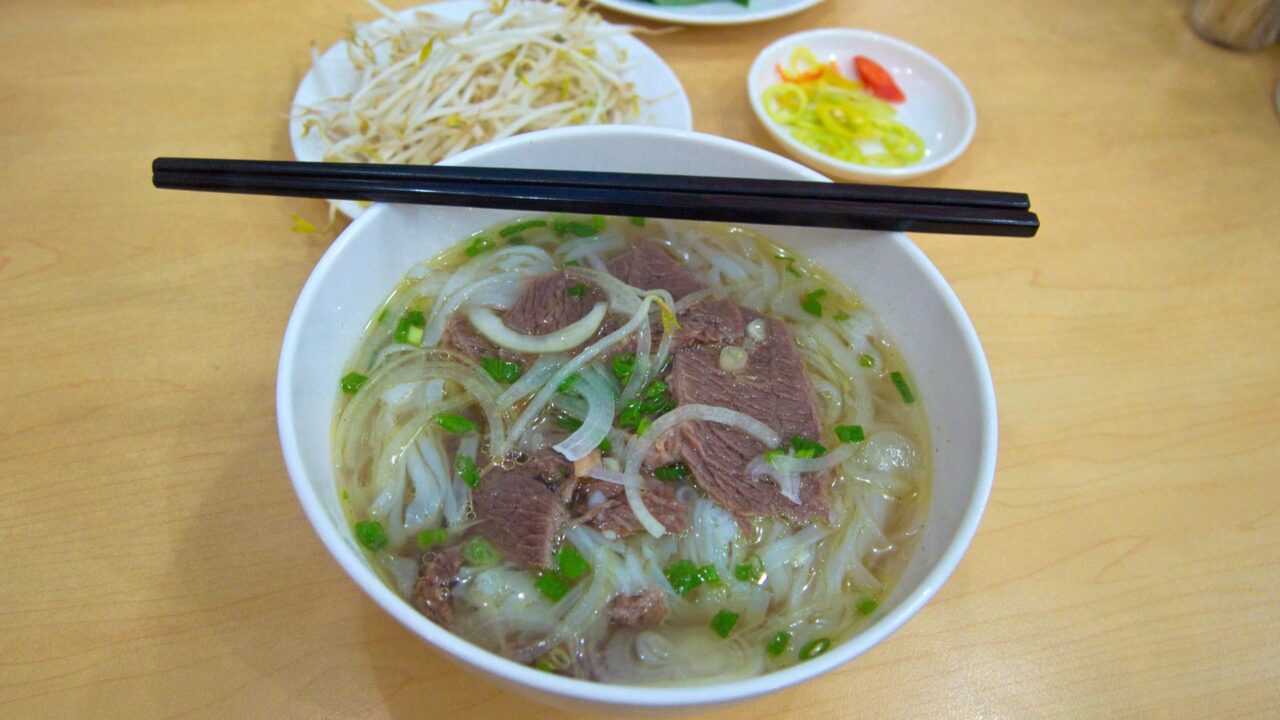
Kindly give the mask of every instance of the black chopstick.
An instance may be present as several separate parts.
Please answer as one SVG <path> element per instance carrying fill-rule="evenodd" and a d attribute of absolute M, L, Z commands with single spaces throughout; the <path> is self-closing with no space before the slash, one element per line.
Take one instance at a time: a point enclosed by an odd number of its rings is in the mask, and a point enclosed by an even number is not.
<path fill-rule="evenodd" d="M 737 183 L 737 193 L 697 189 L 687 176 L 637 175 L 622 173 L 571 173 L 584 179 L 583 184 L 556 183 L 563 171 L 501 170 L 491 177 L 454 177 L 452 171 L 464 169 L 446 166 L 415 167 L 407 174 L 403 166 L 362 165 L 160 158 L 153 164 L 153 184 L 159 188 L 438 205 L 653 217 L 798 226 L 1021 237 L 1032 237 L 1040 226 L 1037 216 L 1024 210 L 957 203 L 955 194 L 975 191 L 943 191 L 951 203 L 926 203 L 928 188 L 886 188 L 890 191 L 913 190 L 914 203 L 824 197 L 822 193 L 781 195 L 772 191 L 776 181 L 712 178 L 716 181 Z M 790 181 L 790 189 L 828 190 L 833 184 Z M 657 185 L 664 179 L 689 189 L 675 190 Z M 604 174 L 623 181 L 621 185 L 604 183 Z"/>
<path fill-rule="evenodd" d="M 852 201 L 965 206 L 1029 210 L 1030 202 L 1026 193 L 874 185 L 660 174 L 450 166 L 421 166 L 377 164 L 234 160 L 162 157 L 153 161 L 153 172 L 264 174 L 293 177 L 367 179 L 405 179 L 418 181 L 501 184 L 513 185 L 550 183 L 575 187 L 620 187 L 676 192 L 714 193 L 728 195 L 762 195 L 772 197 L 814 198 Z"/>

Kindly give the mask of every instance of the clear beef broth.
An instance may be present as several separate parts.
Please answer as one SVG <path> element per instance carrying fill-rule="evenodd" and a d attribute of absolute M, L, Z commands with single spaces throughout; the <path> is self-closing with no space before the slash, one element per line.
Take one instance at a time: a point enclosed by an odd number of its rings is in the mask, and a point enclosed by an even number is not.
<path fill-rule="evenodd" d="M 685 684 L 748 677 L 810 659 L 847 637 L 876 614 L 910 554 L 924 521 L 931 471 L 927 421 L 910 376 L 873 315 L 851 290 L 792 252 L 740 227 L 620 218 L 538 217 L 490 229 L 411 269 L 369 325 L 345 372 L 335 424 L 335 456 L 342 497 L 355 533 L 391 586 L 428 617 L 482 647 L 540 669 L 606 683 Z"/>

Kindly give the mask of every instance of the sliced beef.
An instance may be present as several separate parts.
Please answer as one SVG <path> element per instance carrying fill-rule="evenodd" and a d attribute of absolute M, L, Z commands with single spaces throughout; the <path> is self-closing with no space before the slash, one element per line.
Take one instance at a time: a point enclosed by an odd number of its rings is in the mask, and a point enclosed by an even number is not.
<path fill-rule="evenodd" d="M 678 404 L 705 404 L 731 408 L 760 420 L 786 440 L 796 436 L 820 442 L 822 438 L 816 396 L 786 324 L 724 301 L 695 305 L 681 331 L 687 341 L 676 354 L 668 380 Z M 748 436 L 723 424 L 690 421 L 676 428 L 660 449 L 664 455 L 680 457 L 709 496 L 743 522 L 752 517 L 780 515 L 799 522 L 825 518 L 830 507 L 822 477 L 808 476 L 801 485 L 799 506 L 783 497 L 774 483 L 764 480 L 755 483 L 745 474 L 748 462 L 769 448 Z M 741 340 L 749 353 L 746 368 L 735 373 L 721 369 L 719 361 L 722 348 Z M 744 338 L 746 324 L 761 318 L 766 326 L 765 340 L 755 341 Z"/>
<path fill-rule="evenodd" d="M 447 628 L 453 623 L 454 613 L 450 600 L 451 590 L 461 566 L 461 550 L 459 545 L 440 552 L 423 555 L 419 576 L 411 595 L 411 604 L 428 619 Z"/>
<path fill-rule="evenodd" d="M 543 335 L 560 329 L 580 319 L 589 313 L 596 303 L 606 301 L 605 293 L 594 284 L 569 276 L 563 270 L 531 277 L 527 282 L 515 302 L 504 317 L 505 324 L 514 331 L 531 335 Z M 570 288 L 576 288 L 571 294 Z"/>
<path fill-rule="evenodd" d="M 546 567 L 550 562 L 555 540 L 568 519 L 567 509 L 553 489 L 563 478 L 559 468 L 568 468 L 548 455 L 539 456 L 528 462 L 507 470 L 496 468 L 485 473 L 472 493 L 472 507 L 480 522 L 476 529 L 497 548 L 504 558 L 510 559 L 519 567 Z"/>
<path fill-rule="evenodd" d="M 478 332 L 464 314 L 460 312 L 450 317 L 444 326 L 443 345 L 476 360 L 494 357 L 523 364 L 524 358 L 518 353 L 499 348 Z"/>
<path fill-rule="evenodd" d="M 665 621 L 670 612 L 665 593 L 660 587 L 649 587 L 639 593 L 631 595 L 618 595 L 613 599 L 609 612 L 609 619 L 612 624 L 635 628 L 655 626 Z"/>
<path fill-rule="evenodd" d="M 590 524 L 603 532 L 612 532 L 617 537 L 623 537 L 642 530 L 642 526 L 627 502 L 624 488 L 619 484 L 595 480 L 588 480 L 578 485 L 574 505 L 576 520 Z M 642 501 L 651 514 L 671 533 L 679 534 L 689 527 L 689 510 L 677 500 L 675 492 L 669 485 L 656 481 L 650 481 L 642 492 Z"/>
<path fill-rule="evenodd" d="M 676 300 L 705 287 L 684 265 L 673 258 L 659 243 L 642 239 L 635 242 L 632 248 L 610 260 L 606 265 L 610 273 L 629 285 L 643 290 L 666 289 Z"/>

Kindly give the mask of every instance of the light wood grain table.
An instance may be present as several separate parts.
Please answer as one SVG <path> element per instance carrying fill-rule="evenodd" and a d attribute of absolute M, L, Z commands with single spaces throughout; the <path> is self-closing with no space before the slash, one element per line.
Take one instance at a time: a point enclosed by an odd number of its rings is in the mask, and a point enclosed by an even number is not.
<path fill-rule="evenodd" d="M 771 718 L 1277 717 L 1280 713 L 1280 124 L 1270 104 L 1280 47 L 1249 55 L 1214 49 L 1189 34 L 1178 0 L 1047 2 L 1039 0 L 832 0 L 794 17 L 748 27 L 693 29 L 645 38 L 673 66 L 692 98 L 696 128 L 779 151 L 750 113 L 743 80 L 753 55 L 778 36 L 813 27 L 871 27 L 927 48 L 964 78 L 979 108 L 979 132 L 966 156 L 921 183 L 1029 191 L 1045 225 L 1037 240 L 916 237 L 958 292 L 986 345 L 997 390 L 1002 441 L 994 493 L 973 547 L 937 599 L 881 646 L 831 676 L 712 717 Z M 334 564 L 300 511 L 281 461 L 275 429 L 274 376 L 284 324 L 302 283 L 332 238 L 291 234 L 291 214 L 321 220 L 321 202 L 157 191 L 149 187 L 149 160 L 161 154 L 288 159 L 286 114 L 313 40 L 325 47 L 370 10 L 356 0 L 8 1 L 0 25 L 0 533 L 0 717 L 537 718 L 550 712 L 463 673 L 386 616 Z"/>

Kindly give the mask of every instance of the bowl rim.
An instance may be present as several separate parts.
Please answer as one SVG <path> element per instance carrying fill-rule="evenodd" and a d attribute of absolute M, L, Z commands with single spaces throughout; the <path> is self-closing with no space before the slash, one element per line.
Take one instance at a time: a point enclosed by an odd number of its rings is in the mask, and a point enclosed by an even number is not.
<path fill-rule="evenodd" d="M 997 440 L 996 399 L 989 367 L 974 326 L 952 288 L 920 249 L 902 233 L 885 233 L 929 277 L 964 338 L 964 348 L 975 365 L 981 428 L 978 466 L 973 493 L 934 567 L 895 608 L 825 654 L 794 666 L 747 679 L 680 687 L 618 685 L 568 678 L 536 670 L 480 648 L 423 617 L 381 580 L 329 518 L 320 497 L 308 481 L 297 439 L 297 429 L 291 406 L 293 375 L 302 328 L 322 283 L 352 240 L 396 206 L 378 203 L 359 216 L 336 238 L 314 267 L 300 293 L 286 325 L 278 367 L 276 394 L 278 431 L 287 472 L 304 512 L 319 538 L 348 576 L 391 617 L 453 659 L 513 684 L 570 699 L 618 707 L 658 709 L 685 708 L 742 701 L 792 686 L 823 674 L 859 656 L 891 635 L 933 598 L 958 565 L 974 537 L 989 496 L 994 476 Z M 538 131 L 479 146 L 451 158 L 449 163 L 466 163 L 507 146 L 536 142 L 541 136 L 632 135 L 646 138 L 690 140 L 753 156 L 801 179 L 828 180 L 814 171 L 773 153 L 737 141 L 696 132 L 639 126 L 589 126 Z"/>
<path fill-rule="evenodd" d="M 758 53 L 747 74 L 747 89 L 752 109 L 757 118 L 779 143 L 819 169 L 828 168 L 837 174 L 889 180 L 906 180 L 936 171 L 949 164 L 965 152 L 976 134 L 977 118 L 976 106 L 966 87 L 957 74 L 935 57 L 917 46 L 895 37 L 874 31 L 860 28 L 817 28 L 787 35 L 771 43 Z M 935 71 L 945 81 L 938 92 L 953 94 L 961 101 L 964 129 L 958 141 L 948 151 L 938 154 L 924 162 L 898 168 L 885 168 L 848 162 L 814 151 L 792 138 L 765 112 L 761 95 L 764 89 L 758 81 L 772 57 L 785 49 L 811 40 L 831 36 L 853 38 L 888 45 L 907 53 Z"/>

